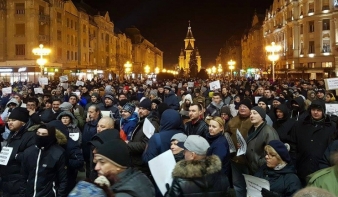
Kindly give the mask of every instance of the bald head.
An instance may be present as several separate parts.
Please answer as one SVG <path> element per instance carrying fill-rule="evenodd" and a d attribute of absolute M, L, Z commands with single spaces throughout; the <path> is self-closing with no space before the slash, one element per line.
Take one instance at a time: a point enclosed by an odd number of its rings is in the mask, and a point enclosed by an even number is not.
<path fill-rule="evenodd" d="M 99 121 L 97 125 L 97 133 L 99 133 L 103 131 L 103 130 L 110 129 L 114 129 L 114 120 L 112 118 L 108 117 L 102 117 Z"/>
<path fill-rule="evenodd" d="M 334 195 L 325 190 L 321 189 L 322 188 L 312 187 L 306 187 L 306 188 L 299 190 L 296 194 L 295 192 L 294 197 L 334 197 Z"/>

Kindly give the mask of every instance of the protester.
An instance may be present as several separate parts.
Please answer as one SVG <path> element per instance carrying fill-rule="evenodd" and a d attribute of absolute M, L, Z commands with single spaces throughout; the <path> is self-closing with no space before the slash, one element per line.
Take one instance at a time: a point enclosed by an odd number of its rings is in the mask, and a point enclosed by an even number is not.
<path fill-rule="evenodd" d="M 184 143 L 187 137 L 188 136 L 182 133 L 176 133 L 171 139 L 171 144 L 170 148 L 174 156 L 176 162 L 180 161 L 184 159 L 184 149 L 178 146 L 178 143 Z"/>

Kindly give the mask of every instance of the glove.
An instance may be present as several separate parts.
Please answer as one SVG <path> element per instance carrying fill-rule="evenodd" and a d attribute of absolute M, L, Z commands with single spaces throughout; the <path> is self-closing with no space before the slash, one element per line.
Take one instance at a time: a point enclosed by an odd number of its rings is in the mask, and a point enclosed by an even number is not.
<path fill-rule="evenodd" d="M 167 190 L 165 194 L 163 195 L 166 196 L 168 194 L 170 187 L 168 183 L 166 183 L 165 186 Z"/>
<path fill-rule="evenodd" d="M 262 188 L 261 193 L 263 197 L 279 197 L 279 194 L 275 192 L 270 191 L 264 188 Z"/>

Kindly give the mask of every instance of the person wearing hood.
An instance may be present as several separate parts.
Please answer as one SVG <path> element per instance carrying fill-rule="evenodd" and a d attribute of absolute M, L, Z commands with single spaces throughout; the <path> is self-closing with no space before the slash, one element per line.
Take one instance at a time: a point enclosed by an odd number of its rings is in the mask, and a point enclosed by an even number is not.
<path fill-rule="evenodd" d="M 291 107 L 290 117 L 293 119 L 295 119 L 300 125 L 304 120 L 307 115 L 308 117 L 308 110 L 305 110 L 305 103 L 303 98 L 301 97 L 297 97 L 293 99 L 292 99 L 290 103 Z"/>
<path fill-rule="evenodd" d="M 8 128 L 10 131 L 7 142 L 6 147 L 13 148 L 9 159 L 6 165 L 1 165 L 0 170 L 2 185 L 2 197 L 19 197 L 24 196 L 25 191 L 24 190 L 25 180 L 21 172 L 22 163 L 24 154 L 24 151 L 35 144 L 34 132 L 27 131 L 30 126 L 29 119 L 29 113 L 26 108 L 16 107 L 18 108 L 14 108 L 8 118 Z"/>
<path fill-rule="evenodd" d="M 266 97 L 261 97 L 258 101 L 258 107 L 260 107 L 264 110 L 265 110 L 266 115 L 265 118 L 266 123 L 270 126 L 274 125 L 273 124 L 273 121 L 272 120 L 268 114 L 270 111 L 270 109 L 268 103 L 268 99 L 264 98 Z"/>
<path fill-rule="evenodd" d="M 241 97 L 237 95 L 233 97 L 235 98 L 232 100 L 230 105 L 229 106 L 231 114 L 233 117 L 237 116 L 240 104 L 241 104 Z M 245 99 L 251 102 L 252 104 L 251 100 L 247 99 Z"/>
<path fill-rule="evenodd" d="M 296 122 L 296 120 L 290 118 L 289 111 L 289 110 L 285 104 L 280 104 L 282 105 L 278 105 L 274 110 L 276 120 L 273 124 L 273 127 L 277 132 L 281 141 L 284 143 L 290 143 L 291 141 L 291 132 Z"/>
<path fill-rule="evenodd" d="M 318 170 L 319 170 L 319 164 L 322 157 L 331 140 L 337 134 L 336 128 L 336 124 L 332 122 L 329 116 L 325 115 L 326 109 L 324 100 L 314 100 L 310 106 L 308 110 L 309 112 L 302 123 L 295 126 L 291 134 L 291 139 L 295 146 L 295 150 L 297 157 L 295 162 L 298 175 L 304 186 L 306 182 L 306 176 Z"/>
<path fill-rule="evenodd" d="M 224 104 L 221 98 L 221 95 L 218 93 L 214 93 L 212 97 L 212 102 L 207 106 L 206 111 L 206 116 L 220 116 L 220 111 Z"/>
<path fill-rule="evenodd" d="M 264 146 L 272 140 L 279 140 L 279 136 L 273 127 L 267 124 L 265 120 L 266 116 L 266 111 L 260 107 L 256 106 L 251 109 L 250 121 L 253 125 L 248 132 L 248 136 L 246 140 L 247 145 L 246 156 L 251 174 L 253 174 L 258 171 L 259 168 L 266 162 L 264 158 L 265 157 L 264 150 Z"/>
<path fill-rule="evenodd" d="M 326 93 L 325 89 L 319 88 L 318 90 L 317 88 L 316 95 L 316 100 L 324 100 L 325 102 L 325 97 Z"/>
<path fill-rule="evenodd" d="M 179 161 L 176 165 L 172 173 L 173 180 L 170 189 L 168 185 L 167 188 L 168 190 L 164 197 L 201 196 L 216 197 L 223 196 L 227 196 L 230 184 L 226 175 L 221 171 L 222 167 L 222 163 L 218 156 L 214 155 L 208 155 L 207 152 L 210 146 L 207 140 L 201 136 L 195 135 L 190 135 L 185 141 L 178 144 L 184 151 L 184 160 Z"/>
<path fill-rule="evenodd" d="M 335 96 L 330 92 L 328 92 L 325 97 L 325 102 L 328 103 L 337 103 L 336 100 Z"/>
<path fill-rule="evenodd" d="M 315 91 L 311 90 L 310 89 L 307 93 L 307 99 L 305 101 L 305 108 L 307 111 L 308 107 L 312 104 L 310 103 L 316 99 L 316 95 Z"/>
<path fill-rule="evenodd" d="M 261 193 L 263 197 L 277 197 L 281 196 L 286 197 L 291 197 L 296 192 L 302 188 L 301 182 L 300 181 L 296 174 L 295 166 L 292 164 L 290 155 L 289 155 L 287 147 L 281 141 L 277 140 L 271 140 L 264 148 L 266 154 L 265 156 L 266 164 L 262 165 L 260 169 L 253 175 L 256 177 L 261 178 L 269 181 L 270 186 L 270 190 L 262 189 Z"/>
<path fill-rule="evenodd" d="M 184 143 L 188 136 L 182 133 L 176 133 L 171 139 L 171 144 L 170 148 L 174 156 L 176 162 L 178 162 L 184 159 L 184 148 L 182 148 L 179 146 L 177 145 L 180 143 Z"/>
<path fill-rule="evenodd" d="M 35 140 L 35 146 L 30 147 L 24 151 L 24 156 L 22 162 L 22 170 L 23 178 L 27 181 L 25 185 L 25 196 L 35 196 L 54 197 L 56 196 L 61 197 L 65 197 L 67 194 L 66 190 L 67 186 L 67 175 L 65 153 L 64 149 L 60 145 L 67 144 L 67 138 L 61 132 L 56 130 L 55 127 L 50 127 L 45 125 L 41 125 L 36 131 Z"/>
<path fill-rule="evenodd" d="M 230 110 L 229 106 L 223 106 L 221 109 L 221 117 L 224 122 L 225 122 L 224 127 L 225 130 L 228 126 L 229 121 L 233 118 L 233 117 Z"/>
<path fill-rule="evenodd" d="M 171 139 L 175 134 L 179 133 L 183 133 L 182 122 L 182 120 L 180 114 L 176 111 L 172 109 L 166 109 L 161 116 L 160 123 L 159 133 L 156 133 L 149 139 L 147 148 L 145 150 L 142 157 L 144 162 L 146 163 L 157 156 L 166 151 L 170 149 L 171 143 Z"/>
<path fill-rule="evenodd" d="M 7 123 L 9 115 L 10 115 L 13 109 L 19 106 L 19 104 L 16 99 L 12 98 L 6 105 L 6 108 L 1 115 L 1 120 L 2 120 L 6 123 Z M 5 126 L 5 130 L 3 134 L 2 132 L 2 137 L 4 140 L 8 140 L 7 139 L 10 133 L 10 129 L 9 131 L 8 126 Z"/>
<path fill-rule="evenodd" d="M 179 105 L 179 101 L 177 97 L 174 92 L 174 90 L 173 92 L 169 86 L 165 86 L 164 89 L 164 103 L 166 103 L 170 108 L 175 110 L 179 110 L 180 106 Z"/>

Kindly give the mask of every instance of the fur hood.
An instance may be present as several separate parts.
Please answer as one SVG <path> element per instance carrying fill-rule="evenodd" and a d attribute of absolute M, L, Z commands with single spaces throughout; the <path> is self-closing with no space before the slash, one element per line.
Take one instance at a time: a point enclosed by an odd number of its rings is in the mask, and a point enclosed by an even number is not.
<path fill-rule="evenodd" d="M 222 164 L 218 156 L 213 155 L 211 156 L 207 156 L 204 160 L 198 161 L 194 160 L 190 161 L 183 160 L 177 163 L 173 171 L 172 175 L 173 177 L 184 178 L 197 178 L 216 173 L 217 172 L 221 171 L 222 165 Z"/>
<path fill-rule="evenodd" d="M 55 133 L 57 141 L 57 143 L 61 146 L 66 145 L 67 143 L 67 138 L 60 130 L 56 129 L 56 133 Z M 36 132 L 36 131 L 40 126 L 40 124 L 36 124 L 28 128 L 28 131 L 31 132 Z"/>

